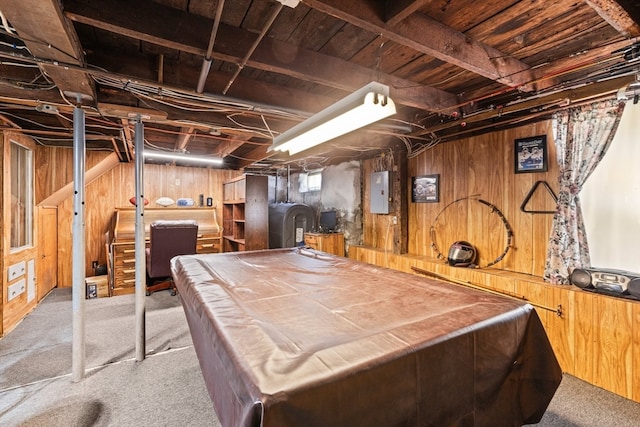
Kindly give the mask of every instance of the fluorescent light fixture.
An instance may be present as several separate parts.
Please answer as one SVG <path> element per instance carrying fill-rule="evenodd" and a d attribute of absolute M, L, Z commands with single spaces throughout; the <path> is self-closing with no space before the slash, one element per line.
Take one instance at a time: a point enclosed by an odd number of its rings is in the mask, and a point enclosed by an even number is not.
<path fill-rule="evenodd" d="M 372 82 L 295 126 L 289 130 L 274 138 L 273 143 L 267 151 L 288 151 L 291 156 L 314 146 L 327 141 L 388 117 L 396 113 L 395 103 L 389 97 L 389 87 L 376 82 Z"/>
<path fill-rule="evenodd" d="M 144 150 L 143 153 L 144 157 L 151 160 L 156 159 L 163 159 L 175 161 L 184 161 L 196 163 L 201 163 L 217 165 L 223 165 L 223 159 L 203 156 L 197 156 L 171 152 L 162 152 L 158 151 Z"/>

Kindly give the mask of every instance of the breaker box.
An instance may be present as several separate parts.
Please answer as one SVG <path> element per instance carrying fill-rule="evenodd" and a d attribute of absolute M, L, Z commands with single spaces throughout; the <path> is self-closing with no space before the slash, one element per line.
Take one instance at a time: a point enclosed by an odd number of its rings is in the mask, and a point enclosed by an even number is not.
<path fill-rule="evenodd" d="M 389 179 L 390 171 L 383 171 L 381 172 L 372 172 L 371 177 L 370 212 L 378 214 L 389 214 L 389 201 L 390 197 L 389 190 Z"/>

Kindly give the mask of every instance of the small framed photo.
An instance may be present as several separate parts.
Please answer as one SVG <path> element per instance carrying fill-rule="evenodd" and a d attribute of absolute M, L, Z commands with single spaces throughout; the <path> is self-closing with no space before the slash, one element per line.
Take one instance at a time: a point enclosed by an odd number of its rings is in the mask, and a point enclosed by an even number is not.
<path fill-rule="evenodd" d="M 417 203 L 439 202 L 439 174 L 428 175 L 412 177 L 412 202 Z"/>
<path fill-rule="evenodd" d="M 547 138 L 546 134 L 532 137 L 517 139 L 515 141 L 515 160 L 515 173 L 546 172 L 548 167 Z"/>

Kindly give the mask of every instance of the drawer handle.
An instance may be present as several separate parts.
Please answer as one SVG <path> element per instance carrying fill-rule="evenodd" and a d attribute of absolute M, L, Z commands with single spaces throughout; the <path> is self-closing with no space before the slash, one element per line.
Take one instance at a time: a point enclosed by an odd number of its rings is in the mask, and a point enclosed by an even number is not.
<path fill-rule="evenodd" d="M 135 263 L 135 259 L 126 259 L 121 262 L 125 263 Z"/>
<path fill-rule="evenodd" d="M 135 279 L 128 279 L 121 281 L 126 284 L 133 283 L 135 282 Z"/>
<path fill-rule="evenodd" d="M 125 269 L 127 270 L 123 270 L 121 271 L 125 274 L 135 273 L 135 269 Z"/>
<path fill-rule="evenodd" d="M 213 247 L 213 244 L 202 244 L 202 247 L 205 248 Z"/>
<path fill-rule="evenodd" d="M 134 253 L 135 251 L 135 249 L 127 249 L 123 250 L 123 253 Z"/>

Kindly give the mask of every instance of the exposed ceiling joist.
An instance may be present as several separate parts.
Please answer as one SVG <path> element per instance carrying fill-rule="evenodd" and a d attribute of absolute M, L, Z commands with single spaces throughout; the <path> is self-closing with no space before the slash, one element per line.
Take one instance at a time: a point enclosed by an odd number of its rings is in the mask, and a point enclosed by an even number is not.
<path fill-rule="evenodd" d="M 429 127 L 424 130 L 417 131 L 414 135 L 419 136 L 454 127 L 459 127 L 463 122 L 465 126 L 472 123 L 490 119 L 497 116 L 503 116 L 531 109 L 539 111 L 543 111 L 551 106 L 567 106 L 573 103 L 580 102 L 589 99 L 602 97 L 608 94 L 616 93 L 620 88 L 625 87 L 634 80 L 634 76 L 625 76 L 581 87 L 570 89 L 542 96 L 538 98 L 508 105 L 472 115 L 468 117 L 463 117 L 458 121 L 451 121 L 438 125 Z"/>
<path fill-rule="evenodd" d="M 433 0 L 385 0 L 385 19 L 388 26 L 393 26 L 400 22 L 418 10 L 426 4 L 431 2 Z"/>
<path fill-rule="evenodd" d="M 213 150 L 212 155 L 217 156 L 222 158 L 226 157 L 234 152 L 238 148 L 245 144 L 245 143 L 251 139 L 251 135 L 236 135 L 232 137 L 234 138 L 229 138 L 222 142 Z"/>
<path fill-rule="evenodd" d="M 148 0 L 114 0 L 100 8 L 93 4 L 75 0 L 68 2 L 65 12 L 71 20 L 168 48 L 179 50 L 202 56 L 207 54 L 202 42 L 213 24 L 212 20 L 192 14 L 176 14 L 173 9 Z M 270 38 L 264 38 L 247 63 L 250 67 L 278 73 L 347 91 L 356 90 L 371 81 L 373 76 L 372 70 L 349 62 Z M 380 80 L 394 88 L 392 95 L 395 103 L 433 111 L 452 109 L 459 101 L 453 94 L 393 76 L 380 74 Z M 255 34 L 220 23 L 215 49 L 212 53 L 212 58 L 237 64 L 250 48 L 255 38 Z M 116 13 L 121 9 L 118 3 L 124 8 L 135 10 L 145 17 L 142 23 L 131 14 Z M 188 32 L 175 32 L 183 28 L 189 28 Z"/>
<path fill-rule="evenodd" d="M 59 2 L 55 0 L 3 0 L 3 12 L 12 26 L 16 28 L 32 55 L 41 58 L 81 65 L 84 61 L 81 45 L 73 28 L 64 16 Z M 56 85 L 62 94 L 68 97 L 72 94 L 82 95 L 86 99 L 95 100 L 95 91 L 93 82 L 85 73 L 75 70 L 67 70 L 45 64 L 40 64 L 40 68 Z M 29 10 L 28 14 L 23 13 L 24 10 Z M 70 99 L 71 103 L 76 100 Z"/>
<path fill-rule="evenodd" d="M 193 138 L 195 129 L 194 127 L 182 127 L 180 134 L 176 140 L 175 147 L 175 151 L 180 152 L 185 151 L 188 145 L 190 140 Z"/>
<path fill-rule="evenodd" d="M 468 36 L 427 17 L 419 14 L 412 14 L 394 26 L 387 25 L 372 7 L 363 7 L 362 2 L 351 0 L 303 0 L 304 4 L 376 34 L 380 34 L 384 37 L 428 55 L 450 63 L 485 77 L 513 87 L 526 87 L 531 79 L 527 72 L 529 66 L 514 58 L 468 37 Z"/>
<path fill-rule="evenodd" d="M 622 8 L 618 2 L 614 0 L 585 0 L 587 4 L 593 8 L 596 12 L 621 34 L 626 37 L 636 37 L 640 36 L 640 25 L 634 21 L 624 8 Z"/>
<path fill-rule="evenodd" d="M 0 125 L 5 129 L 17 128 L 46 146 L 70 147 L 73 125 L 70 116 L 75 100 L 66 94 L 82 92 L 73 85 L 87 83 L 94 88 L 95 102 L 84 107 L 87 114 L 88 145 L 93 150 L 113 149 L 125 163 L 133 158 L 132 127 L 129 120 L 139 114 L 145 125 L 145 143 L 158 149 L 224 158 L 224 167 L 269 170 L 288 165 L 324 165 L 379 155 L 380 150 L 409 151 L 426 143 L 453 142 L 459 138 L 550 118 L 553 111 L 572 105 L 579 96 L 616 96 L 611 87 L 640 77 L 638 39 L 621 34 L 639 34 L 640 12 L 636 0 L 597 0 L 546 2 L 542 0 L 443 1 L 419 0 L 304 0 L 295 8 L 283 8 L 262 40 L 256 41 L 275 0 L 236 1 L 223 3 L 212 0 L 0 0 L 0 8 L 11 21 L 0 24 Z M 273 137 L 373 80 L 388 85 L 399 112 L 376 127 L 361 130 L 293 157 L 265 152 Z M 625 86 L 626 94 L 638 95 L 638 84 Z M 209 72 L 200 86 L 203 57 Z M 234 81 L 227 95 L 220 95 L 230 81 Z M 245 57 L 249 58 L 239 74 L 237 68 Z M 206 46 L 215 32 L 215 45 Z"/>

